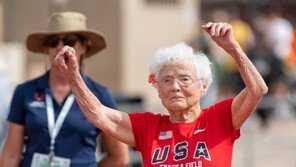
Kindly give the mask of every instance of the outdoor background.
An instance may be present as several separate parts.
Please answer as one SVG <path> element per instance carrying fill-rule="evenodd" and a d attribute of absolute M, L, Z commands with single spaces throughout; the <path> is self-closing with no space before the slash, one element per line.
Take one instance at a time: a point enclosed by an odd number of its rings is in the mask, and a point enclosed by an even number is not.
<path fill-rule="evenodd" d="M 267 97 L 263 99 L 256 111 L 241 129 L 241 137 L 236 143 L 233 156 L 233 167 L 240 167 L 296 167 L 296 118 L 295 114 L 296 98 L 296 1 L 290 0 L 138 0 L 17 0 L 0 0 L 0 149 L 6 134 L 6 120 L 13 91 L 16 85 L 38 76 L 50 68 L 49 61 L 46 56 L 26 51 L 25 43 L 26 37 L 29 33 L 46 31 L 46 20 L 53 12 L 68 11 L 77 11 L 83 13 L 87 16 L 88 27 L 104 34 L 107 42 L 107 48 L 84 62 L 84 71 L 97 81 L 108 87 L 116 98 L 119 108 L 125 112 L 148 111 L 167 114 L 160 101 L 156 91 L 147 81 L 149 64 L 156 50 L 170 45 L 185 41 L 198 51 L 204 52 L 213 61 L 214 82 L 201 105 L 205 107 L 218 101 L 223 98 L 233 97 L 243 86 L 233 63 L 227 54 L 215 46 L 201 29 L 201 25 L 209 21 L 230 22 L 236 31 L 235 35 L 245 51 L 268 83 L 270 92 Z M 130 151 L 131 166 L 141 166 L 140 154 Z M 281 13 L 276 17 L 285 26 L 275 24 L 267 15 L 274 11 Z M 271 41 L 277 37 L 281 40 L 279 48 Z M 271 25 L 277 28 L 273 31 L 273 30 Z"/>

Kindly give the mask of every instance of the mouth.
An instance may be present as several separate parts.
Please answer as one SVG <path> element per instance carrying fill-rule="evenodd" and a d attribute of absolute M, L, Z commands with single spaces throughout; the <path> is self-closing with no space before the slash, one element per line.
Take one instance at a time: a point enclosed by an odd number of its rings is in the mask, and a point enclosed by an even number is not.
<path fill-rule="evenodd" d="M 179 96 L 174 96 L 169 99 L 171 100 L 180 100 L 185 99 L 183 97 Z"/>

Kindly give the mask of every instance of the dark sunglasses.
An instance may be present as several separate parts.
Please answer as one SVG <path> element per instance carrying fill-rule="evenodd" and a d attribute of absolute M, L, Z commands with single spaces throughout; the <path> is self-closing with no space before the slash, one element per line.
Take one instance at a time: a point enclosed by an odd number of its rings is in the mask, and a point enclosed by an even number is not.
<path fill-rule="evenodd" d="M 73 47 L 77 42 L 78 41 L 82 42 L 82 44 L 85 40 L 84 41 L 83 37 L 76 35 L 67 35 L 63 38 L 61 38 L 57 35 L 53 35 L 48 37 L 47 37 L 44 42 L 44 45 L 49 47 L 53 48 L 57 46 L 60 40 L 62 41 L 64 45 L 69 45 L 67 46 Z"/>

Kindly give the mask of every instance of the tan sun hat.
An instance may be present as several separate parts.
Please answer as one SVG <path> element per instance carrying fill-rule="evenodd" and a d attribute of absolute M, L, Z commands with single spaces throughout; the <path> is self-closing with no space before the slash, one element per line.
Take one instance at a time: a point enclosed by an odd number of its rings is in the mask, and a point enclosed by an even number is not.
<path fill-rule="evenodd" d="M 45 53 L 46 48 L 44 44 L 45 39 L 50 35 L 59 34 L 74 33 L 82 36 L 89 40 L 91 44 L 87 50 L 86 53 L 85 57 L 88 57 L 98 52 L 106 47 L 106 43 L 104 37 L 98 32 L 94 30 L 88 29 L 86 25 L 86 19 L 85 15 L 82 14 L 77 12 L 62 12 L 60 13 L 54 13 L 49 19 L 48 23 L 47 32 L 32 33 L 27 37 L 27 41 L 26 42 L 28 50 L 39 53 Z"/>

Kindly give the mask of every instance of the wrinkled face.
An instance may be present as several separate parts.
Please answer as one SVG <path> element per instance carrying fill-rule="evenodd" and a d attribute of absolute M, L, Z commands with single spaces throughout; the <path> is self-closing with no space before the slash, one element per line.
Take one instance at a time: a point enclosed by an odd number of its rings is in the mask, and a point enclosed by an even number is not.
<path fill-rule="evenodd" d="M 193 68 L 188 62 L 181 61 L 177 61 L 164 66 L 159 72 L 157 80 L 157 87 L 159 96 L 162 101 L 163 105 L 170 111 L 188 110 L 191 108 L 198 106 L 201 98 L 204 93 L 205 89 L 198 78 L 197 79 L 195 71 Z"/>
<path fill-rule="evenodd" d="M 85 52 L 87 47 L 86 46 L 77 35 L 73 34 L 60 34 L 58 35 L 54 35 L 47 38 L 46 44 L 45 44 L 47 48 L 48 54 L 50 57 L 51 63 L 54 67 L 56 64 L 55 58 L 57 54 L 63 47 L 63 46 L 68 45 L 74 48 L 76 52 L 76 56 L 79 63 L 80 62 L 81 54 L 82 56 Z"/>

